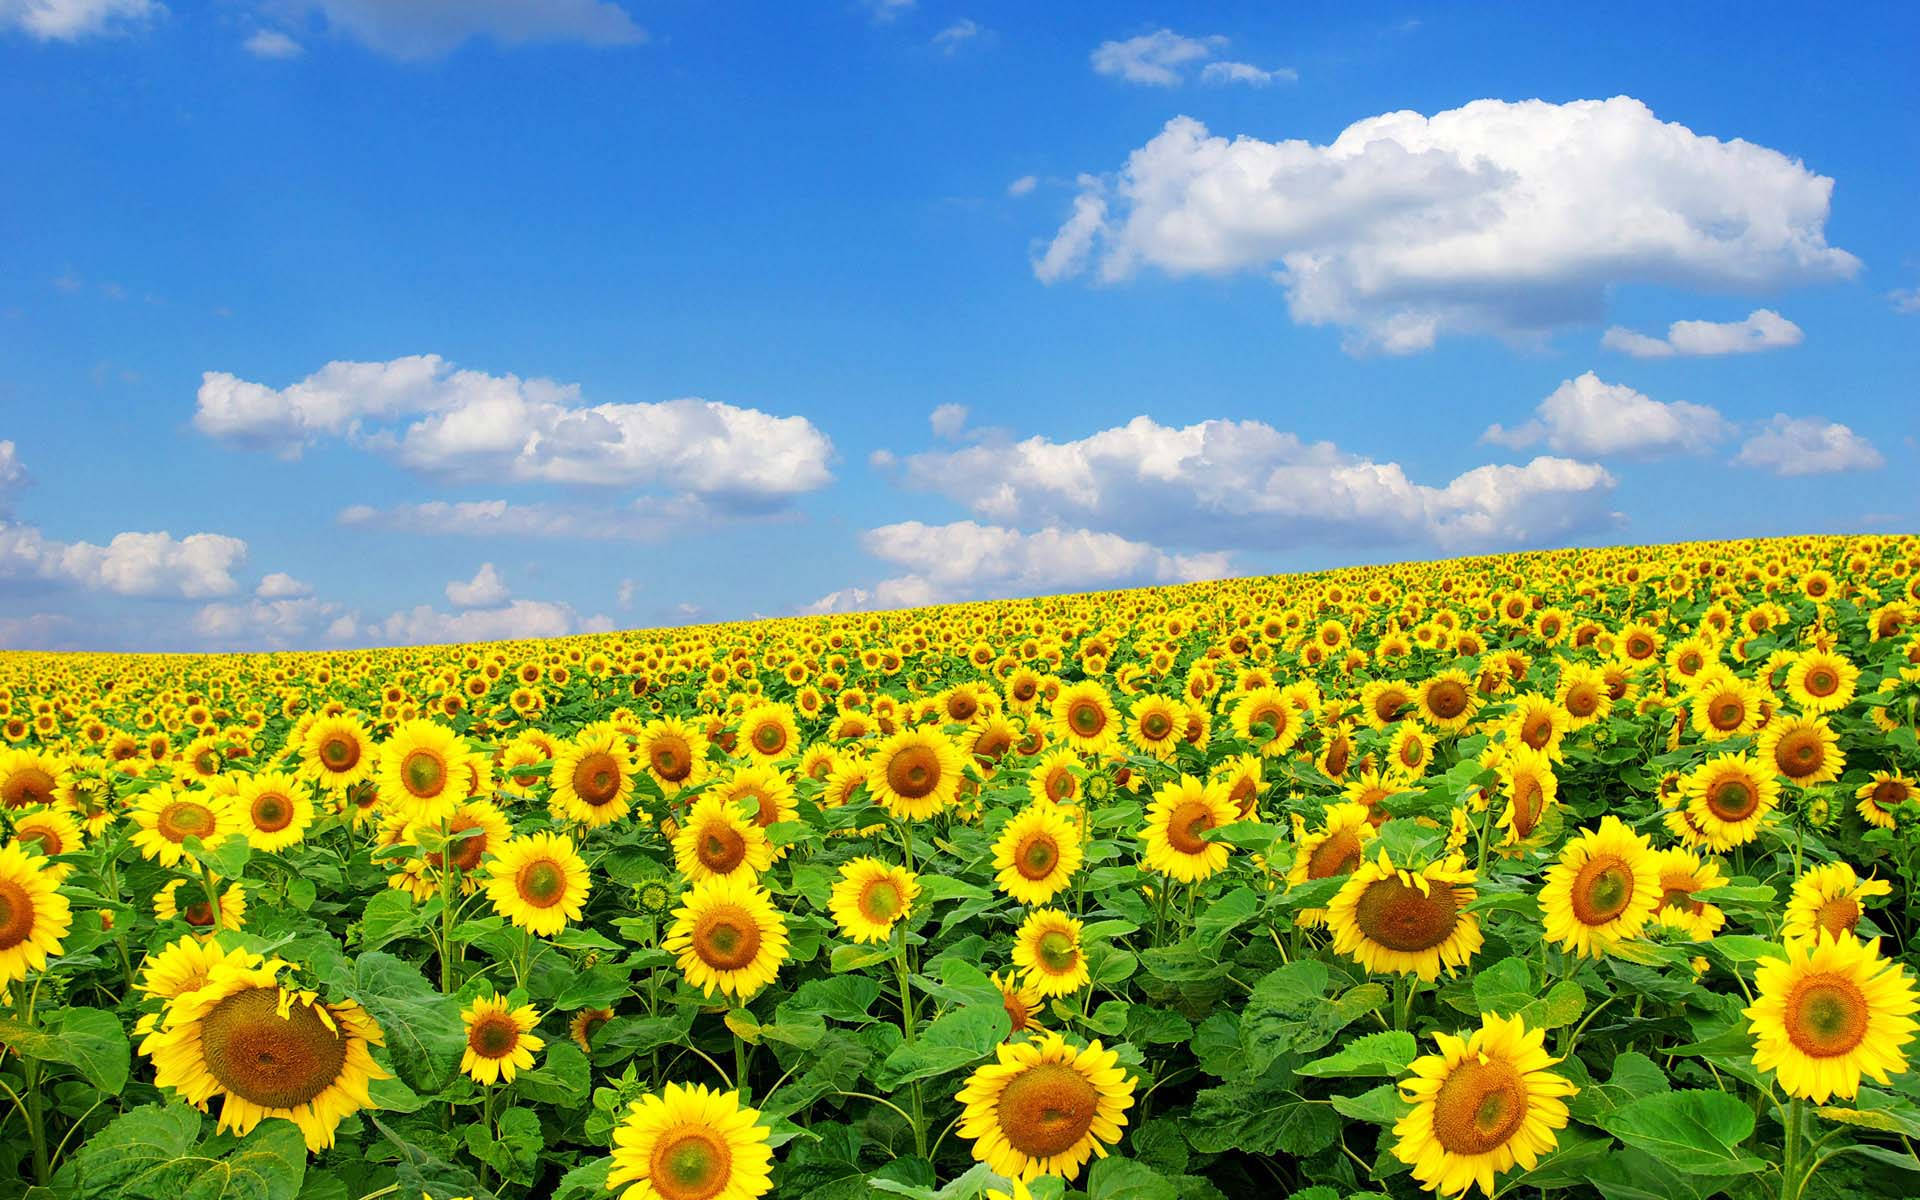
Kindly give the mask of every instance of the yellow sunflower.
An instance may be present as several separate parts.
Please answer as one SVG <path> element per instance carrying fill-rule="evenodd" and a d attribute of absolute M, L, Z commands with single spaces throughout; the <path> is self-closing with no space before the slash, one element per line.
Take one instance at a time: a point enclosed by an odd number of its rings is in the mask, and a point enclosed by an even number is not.
<path fill-rule="evenodd" d="M 1910 1015 L 1920 1008 L 1911 979 L 1902 964 L 1880 957 L 1878 939 L 1864 942 L 1848 934 L 1835 939 L 1822 931 L 1813 939 L 1787 940 L 1785 957 L 1764 959 L 1755 971 L 1756 999 L 1744 1012 L 1755 1040 L 1754 1064 L 1759 1070 L 1775 1072 L 1781 1087 L 1791 1095 L 1825 1103 L 1829 1097 L 1853 1098 L 1863 1074 L 1883 1085 L 1907 1068 L 1902 1048 L 1914 1035 L 1917 1025 Z"/>
<path fill-rule="evenodd" d="M 552 766 L 550 807 L 556 818 L 578 822 L 596 829 L 622 819 L 631 811 L 635 766 L 628 751 L 625 735 L 609 724 L 590 725 L 559 749 Z"/>
<path fill-rule="evenodd" d="M 1547 939 L 1582 957 L 1601 957 L 1610 947 L 1640 934 L 1660 904 L 1661 894 L 1655 855 L 1645 837 L 1635 834 L 1616 817 L 1606 816 L 1597 830 L 1585 830 L 1567 842 L 1557 863 L 1548 869 L 1540 895 Z"/>
<path fill-rule="evenodd" d="M 1310 881 L 1348 875 L 1359 867 L 1365 858 L 1366 844 L 1377 836 L 1377 828 L 1370 818 L 1370 811 L 1365 805 L 1354 803 L 1334 803 L 1324 806 L 1321 829 L 1308 833 L 1302 819 L 1295 815 L 1294 855 L 1288 874 L 1289 887 L 1296 887 Z M 1296 923 L 1306 927 L 1316 927 L 1325 923 L 1325 909 L 1304 909 L 1295 916 Z"/>
<path fill-rule="evenodd" d="M 148 998 L 165 1001 L 198 989 L 205 985 L 212 970 L 230 957 L 245 952 L 223 949 L 217 942 L 186 935 L 165 946 L 161 951 L 147 955 L 136 988 Z"/>
<path fill-rule="evenodd" d="M 1606 718 L 1612 710 L 1613 698 L 1606 673 L 1601 667 L 1570 661 L 1562 666 L 1556 685 L 1555 701 L 1568 718 L 1568 731 L 1576 731 Z"/>
<path fill-rule="evenodd" d="M 1854 934 L 1863 914 L 1865 901 L 1889 895 L 1892 890 L 1891 882 L 1881 879 L 1861 879 L 1850 865 L 1844 862 L 1834 862 L 1810 869 L 1794 882 L 1786 908 L 1781 932 L 1784 938 L 1810 938 L 1822 931 L 1835 938 Z"/>
<path fill-rule="evenodd" d="M 329 793 L 338 795 L 373 775 L 377 761 L 370 734 L 360 720 L 349 713 L 318 718 L 307 729 L 300 747 L 302 762 L 300 772 L 302 777 L 319 784 Z"/>
<path fill-rule="evenodd" d="M 1034 800 L 1064 804 L 1078 799 L 1081 787 L 1081 762 L 1077 753 L 1068 748 L 1059 748 L 1045 753 L 1031 768 L 1028 779 L 1028 792 Z"/>
<path fill-rule="evenodd" d="M 1696 892 L 1724 886 L 1728 883 L 1717 864 L 1685 849 L 1670 849 L 1656 853 L 1655 860 L 1661 896 L 1655 919 L 1661 926 L 1680 931 L 1693 941 L 1707 941 L 1726 924 L 1726 914 L 1717 906 L 1693 898 Z"/>
<path fill-rule="evenodd" d="M 287 964 L 241 950 L 210 968 L 204 986 L 170 999 L 157 1029 L 140 1048 L 154 1062 L 155 1084 L 202 1108 L 221 1098 L 218 1128 L 244 1136 L 265 1119 L 280 1117 L 299 1125 L 310 1151 L 331 1147 L 338 1122 L 356 1110 L 373 1106 L 367 1090 L 372 1081 L 389 1077 L 371 1058 L 368 1046 L 384 1043 L 380 1029 L 355 1003 L 320 1003 L 312 992 L 287 990 L 277 979 Z"/>
<path fill-rule="evenodd" d="M 1011 1026 L 1009 1036 L 1025 1033 L 1046 1033 L 1039 1016 L 1047 998 L 1036 988 L 1017 979 L 1011 972 L 1004 978 L 997 972 L 993 972 L 991 980 L 1001 994 L 1003 1007 L 1008 1015 Z"/>
<path fill-rule="evenodd" d="M 532 1034 L 540 1019 L 537 1011 L 529 1004 L 514 1009 L 506 999 L 495 996 L 476 996 L 462 1011 L 466 1042 L 460 1066 L 462 1071 L 479 1084 L 490 1085 L 500 1081 L 512 1083 L 517 1071 L 532 1069 L 535 1056 L 545 1045 L 544 1040 Z"/>
<path fill-rule="evenodd" d="M 499 847 L 488 869 L 487 893 L 496 911 L 517 926 L 537 935 L 551 937 L 565 928 L 569 921 L 579 920 L 590 889 L 589 870 L 568 836 L 550 833 L 540 833 L 512 839 Z"/>
<path fill-rule="evenodd" d="M 1571 1082 L 1548 1069 L 1558 1062 L 1544 1051 L 1544 1030 L 1527 1030 L 1520 1018 L 1489 1013 L 1468 1037 L 1436 1032 L 1437 1054 L 1424 1056 L 1411 1063 L 1412 1077 L 1399 1085 L 1402 1097 L 1415 1107 L 1395 1124 L 1394 1156 L 1412 1168 L 1411 1176 L 1427 1190 L 1451 1196 L 1464 1193 L 1477 1183 L 1485 1196 L 1495 1195 L 1495 1177 L 1517 1164 L 1528 1171 L 1558 1144 L 1556 1130 L 1566 1127 L 1570 1116 L 1564 1100 L 1579 1091 Z"/>
<path fill-rule="evenodd" d="M 689 983 L 711 996 L 716 990 L 746 1000 L 775 979 L 788 951 L 787 925 L 766 890 L 753 881 L 736 875 L 698 883 L 683 896 L 682 906 L 674 911 L 674 921 L 661 947 L 677 956 L 678 966 Z"/>
<path fill-rule="evenodd" d="M 43 969 L 50 956 L 59 954 L 72 924 L 69 900 L 58 892 L 59 879 L 48 869 L 47 859 L 30 853 L 17 844 L 0 847 L 0 985 L 25 979 L 29 972 Z"/>
<path fill-rule="evenodd" d="M 1459 732 L 1471 722 L 1479 707 L 1479 699 L 1465 671 L 1450 669 L 1439 672 L 1419 685 L 1416 697 L 1420 719 L 1438 731 Z"/>
<path fill-rule="evenodd" d="M 1819 714 L 1838 711 L 1847 707 L 1853 700 L 1860 672 L 1848 659 L 1837 653 L 1812 650 L 1798 656 L 1787 673 L 1786 686 L 1788 695 L 1802 712 Z"/>
<path fill-rule="evenodd" d="M 505 812 L 488 800 L 470 799 L 462 802 L 444 827 L 413 822 L 403 825 L 399 840 L 421 847 L 420 857 L 403 860 L 401 875 L 390 878 L 390 886 L 409 889 L 422 901 L 439 891 L 438 872 L 451 868 L 458 874 L 463 895 L 475 892 L 483 885 L 478 871 L 486 855 L 497 853 L 513 837 Z"/>
<path fill-rule="evenodd" d="M 184 844 L 187 838 L 196 837 L 208 850 L 242 829 L 242 819 L 234 812 L 230 797 L 217 795 L 203 789 L 186 791 L 162 784 L 140 794 L 135 802 L 132 813 L 137 829 L 130 840 L 144 857 L 158 862 L 165 867 L 175 867 L 187 855 Z"/>
<path fill-rule="evenodd" d="M 770 1133 L 756 1110 L 742 1105 L 737 1093 L 712 1090 L 703 1085 L 666 1084 L 661 1093 L 642 1096 L 615 1130 L 607 1188 L 622 1193 L 621 1200 L 753 1200 L 769 1191 L 772 1152 L 768 1144 Z"/>
<path fill-rule="evenodd" d="M 927 819 L 953 804 L 962 778 L 962 757 L 958 748 L 943 734 L 929 729 L 904 729 L 883 742 L 870 760 L 867 784 L 870 794 L 896 818 L 907 820 Z"/>
<path fill-rule="evenodd" d="M 750 708 L 742 715 L 739 725 L 741 739 L 752 756 L 764 762 L 771 762 L 796 755 L 799 751 L 799 738 L 796 720 L 792 711 L 786 704 L 764 703 Z"/>
<path fill-rule="evenodd" d="M 1429 982 L 1444 968 L 1450 973 L 1467 963 L 1484 943 L 1476 916 L 1464 910 L 1477 896 L 1474 873 L 1458 855 L 1414 870 L 1395 868 L 1384 850 L 1377 860 L 1361 864 L 1329 904 L 1325 919 L 1333 934 L 1333 950 L 1350 957 L 1371 972 L 1415 975 Z"/>
<path fill-rule="evenodd" d="M 1836 734 L 1825 717 L 1808 715 L 1790 716 L 1778 715 L 1761 730 L 1756 748 L 1760 760 L 1789 783 L 1800 786 L 1829 782 L 1838 777 L 1845 765 Z"/>
<path fill-rule="evenodd" d="M 217 917 L 204 882 L 199 879 L 177 880 L 170 882 L 154 895 L 153 909 L 157 922 L 180 920 L 209 938 L 216 930 L 230 930 L 244 928 L 247 905 L 244 881 L 232 881 L 219 895 L 219 909 Z"/>
<path fill-rule="evenodd" d="M 1755 686 L 1722 669 L 1695 684 L 1690 704 L 1691 722 L 1695 732 L 1711 742 L 1751 732 L 1758 726 L 1762 710 L 1759 693 Z"/>
<path fill-rule="evenodd" d="M 1258 755 L 1238 755 L 1214 764 L 1210 771 L 1210 779 L 1226 789 L 1228 801 L 1234 806 L 1237 820 L 1260 820 L 1259 800 L 1266 787 L 1264 780 L 1264 762 Z"/>
<path fill-rule="evenodd" d="M 293 775 L 279 772 L 268 772 L 239 779 L 232 805 L 240 817 L 240 828 L 253 850 L 269 852 L 281 850 L 301 842 L 314 814 L 309 788 Z"/>
<path fill-rule="evenodd" d="M 1566 711 L 1549 698 L 1533 693 L 1526 693 L 1516 698 L 1504 725 L 1510 741 L 1516 741 L 1555 760 L 1561 756 L 1561 745 L 1572 721 Z"/>
<path fill-rule="evenodd" d="M 1048 801 L 1035 801 L 1009 820 L 994 843 L 994 863 L 999 890 L 1022 904 L 1037 905 L 1046 903 L 1069 884 L 1084 860 L 1080 835 L 1065 811 Z"/>
<path fill-rule="evenodd" d="M 84 834 L 78 822 L 66 810 L 41 808 L 20 813 L 13 820 L 13 837 L 15 842 L 31 854 L 50 858 L 84 849 Z M 65 871 L 64 865 L 51 863 Z"/>
<path fill-rule="evenodd" d="M 1699 831 L 1709 848 L 1721 852 L 1752 841 L 1767 814 L 1778 804 L 1779 785 L 1748 757 L 1720 754 L 1695 767 L 1681 783 L 1690 825 Z"/>
<path fill-rule="evenodd" d="M 1012 958 L 1023 974 L 1023 982 L 1046 997 L 1068 995 L 1087 985 L 1090 975 L 1081 940 L 1082 922 L 1058 910 L 1047 908 L 1032 911 L 1016 932 Z"/>
<path fill-rule="evenodd" d="M 1858 803 L 1855 809 L 1863 819 L 1880 828 L 1894 829 L 1896 822 L 1892 811 L 1915 796 L 1914 783 L 1897 770 L 1876 771 L 1867 782 L 1859 786 L 1854 793 Z"/>
<path fill-rule="evenodd" d="M 451 815 L 459 801 L 467 797 L 470 778 L 469 752 L 464 741 L 450 729 L 424 717 L 401 724 L 381 746 L 376 777 L 382 803 L 387 809 L 411 820 L 435 823 Z"/>
<path fill-rule="evenodd" d="M 616 1015 L 612 1008 L 597 1007 L 584 1009 L 576 1013 L 568 1025 L 569 1036 L 582 1051 L 591 1054 L 593 1035 Z"/>
<path fill-rule="evenodd" d="M 1236 703 L 1231 714 L 1232 727 L 1241 740 L 1253 746 L 1262 757 L 1275 757 L 1284 754 L 1297 743 L 1305 728 L 1305 719 L 1285 690 L 1272 687 L 1261 687 L 1245 694 Z M 1256 727 L 1266 727 L 1271 733 L 1263 738 L 1256 732 Z"/>
<path fill-rule="evenodd" d="M 1205 841 L 1204 832 L 1234 823 L 1239 815 L 1224 784 L 1184 775 L 1158 789 L 1148 809 L 1141 837 L 1145 867 L 1188 884 L 1206 879 L 1226 868 L 1232 846 L 1224 840 Z"/>
<path fill-rule="evenodd" d="M 0 808 L 12 810 L 51 805 L 70 774 L 70 767 L 59 758 L 43 751 L 23 749 L 0 749 Z"/>
<path fill-rule="evenodd" d="M 1045 1174 L 1073 1181 L 1091 1156 L 1103 1157 L 1120 1136 L 1133 1100 L 1134 1083 L 1119 1063 L 1117 1054 L 1095 1041 L 1078 1050 L 1054 1032 L 1023 1043 L 1001 1043 L 996 1062 L 976 1068 L 955 1098 L 963 1106 L 958 1132 L 973 1141 L 972 1155 L 1000 1175 L 1023 1182 Z"/>
<path fill-rule="evenodd" d="M 643 727 L 638 738 L 639 755 L 644 767 L 668 797 L 699 783 L 704 776 L 708 746 L 708 741 L 701 727 L 689 721 L 670 716 L 656 719 Z"/>
<path fill-rule="evenodd" d="M 1119 734 L 1119 720 L 1115 709 L 1105 689 L 1097 682 L 1087 680 L 1062 688 L 1053 700 L 1050 711 L 1054 728 L 1066 745 L 1082 753 L 1095 753 L 1103 751 L 1116 742 Z"/>
<path fill-rule="evenodd" d="M 752 820 L 763 831 L 779 823 L 797 820 L 798 814 L 794 788 L 787 776 L 778 768 L 758 763 L 736 767 L 718 784 L 710 788 L 706 794 L 717 797 L 741 807 L 749 800 L 753 806 Z M 784 848 L 776 847 L 773 854 L 776 859 L 784 857 Z"/>
<path fill-rule="evenodd" d="M 1558 780 L 1551 761 L 1545 754 L 1516 743 L 1505 751 L 1495 769 L 1501 785 L 1500 790 L 1506 801 L 1498 821 L 1498 827 L 1507 830 L 1506 845 L 1518 844 L 1532 835 L 1545 813 L 1558 801 Z"/>
<path fill-rule="evenodd" d="M 874 943 L 888 940 L 896 924 L 908 918 L 921 889 L 917 877 L 903 867 L 887 863 L 873 856 L 862 856 L 840 866 L 838 879 L 830 893 L 829 910 L 844 935 L 858 943 Z"/>
<path fill-rule="evenodd" d="M 771 867 L 775 850 L 758 824 L 741 814 L 742 803 L 711 794 L 702 795 L 682 822 L 672 841 L 677 869 L 694 883 L 741 873 L 753 879 Z"/>
<path fill-rule="evenodd" d="M 1126 725 L 1126 737 L 1135 749 L 1162 761 L 1170 761 L 1182 741 L 1186 720 L 1182 705 L 1163 695 L 1147 694 L 1133 702 Z"/>

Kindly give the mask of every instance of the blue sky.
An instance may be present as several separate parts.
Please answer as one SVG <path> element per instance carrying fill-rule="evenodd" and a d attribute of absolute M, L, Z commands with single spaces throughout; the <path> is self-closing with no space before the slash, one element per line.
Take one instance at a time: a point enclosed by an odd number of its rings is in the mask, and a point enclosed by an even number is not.
<path fill-rule="evenodd" d="M 0 104 L 10 116 L 0 211 L 0 645 L 122 649 L 314 647 L 560 632 L 1057 591 L 1517 548 L 1916 527 L 1916 368 L 1920 368 L 1920 141 L 1906 56 L 1920 29 L 1910 5 L 1801 9 L 1433 7 L 837 2 L 729 6 L 601 0 L 0 0 Z"/>

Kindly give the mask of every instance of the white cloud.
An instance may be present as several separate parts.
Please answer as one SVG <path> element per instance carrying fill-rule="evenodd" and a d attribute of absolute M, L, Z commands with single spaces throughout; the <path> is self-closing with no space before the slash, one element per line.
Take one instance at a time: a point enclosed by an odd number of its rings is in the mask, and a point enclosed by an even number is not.
<path fill-rule="evenodd" d="M 1091 64 L 1096 73 L 1132 83 L 1173 88 L 1183 82 L 1185 68 L 1211 58 L 1228 40 L 1218 35 L 1201 38 L 1186 37 L 1165 28 L 1125 40 L 1102 42 L 1090 55 Z"/>
<path fill-rule="evenodd" d="M 0 0 L 0 28 L 13 27 L 41 40 L 75 41 L 89 36 L 127 32 L 164 14 L 168 10 L 154 0 Z"/>
<path fill-rule="evenodd" d="M 916 0 L 863 0 L 871 13 L 873 21 L 877 24 L 891 23 L 896 18 L 914 7 Z"/>
<path fill-rule="evenodd" d="M 444 590 L 448 600 L 454 607 L 462 609 L 493 608 L 505 604 L 509 598 L 509 592 L 493 563 L 484 562 L 470 581 L 449 581 Z"/>
<path fill-rule="evenodd" d="M 511 503 L 503 499 L 455 502 L 436 500 L 381 508 L 357 504 L 341 510 L 337 518 L 340 524 L 420 534 L 474 537 L 512 537 L 606 541 L 654 541 L 685 533 L 693 526 L 708 527 L 731 517 L 691 497 L 644 497 L 625 506 L 609 507 L 580 504 Z"/>
<path fill-rule="evenodd" d="M 352 618 L 342 613 L 339 605 L 309 596 L 258 598 L 242 602 L 218 602 L 205 605 L 195 613 L 192 624 L 193 632 L 206 642 L 219 648 L 243 650 L 267 646 L 277 648 L 302 646 L 312 644 L 314 631 L 323 623 L 344 620 L 351 626 Z"/>
<path fill-rule="evenodd" d="M 1090 528 L 1158 546 L 1205 549 L 1277 549 L 1311 544 L 1440 546 L 1448 550 L 1526 545 L 1606 526 L 1618 520 L 1609 503 L 1616 480 L 1600 466 L 1556 457 L 1539 457 L 1522 467 L 1480 467 L 1438 487 L 1415 483 L 1397 463 L 1382 463 L 1252 421 L 1209 420 L 1176 429 L 1143 416 L 1076 441 L 1057 442 L 1038 436 L 1012 443 L 989 438 L 959 449 L 918 454 L 905 459 L 900 474 L 908 485 L 938 491 L 988 521 L 1018 527 Z"/>
<path fill-rule="evenodd" d="M 10 440 L 0 440 L 0 516 L 4 516 L 9 508 L 10 497 L 24 488 L 28 480 L 28 475 L 19 457 L 15 443 Z"/>
<path fill-rule="evenodd" d="M 1756 433 L 1744 443 L 1734 461 L 1738 464 L 1767 470 L 1776 475 L 1789 477 L 1881 468 L 1886 463 L 1880 452 L 1868 441 L 1846 425 L 1818 417 L 1796 418 L 1777 413 Z"/>
<path fill-rule="evenodd" d="M 251 34 L 242 44 L 246 51 L 256 57 L 266 59 L 289 59 L 299 57 L 305 52 L 300 43 L 284 32 L 268 29 L 260 29 Z"/>
<path fill-rule="evenodd" d="M 1008 184 L 1006 191 L 1008 196 L 1015 197 L 1025 196 L 1033 192 L 1037 186 L 1038 181 L 1036 176 L 1029 174 L 1017 178 Z"/>
<path fill-rule="evenodd" d="M 1770 309 L 1757 309 L 1737 323 L 1685 320 L 1672 323 L 1665 338 L 1657 338 L 1616 326 L 1610 327 L 1602 337 L 1602 346 L 1640 358 L 1661 358 L 1679 356 L 1711 356 L 1746 353 L 1800 345 L 1804 338 L 1803 332 L 1796 324 Z"/>
<path fill-rule="evenodd" d="M 311 595 L 313 590 L 311 585 L 284 572 L 271 572 L 264 577 L 254 591 L 257 597 L 267 600 L 278 600 L 302 597 Z"/>
<path fill-rule="evenodd" d="M 1110 283 L 1152 267 L 1172 276 L 1271 271 L 1297 322 L 1346 328 L 1349 346 L 1403 353 L 1429 348 L 1441 333 L 1475 332 L 1535 338 L 1557 327 L 1603 319 L 1609 287 L 1642 281 L 1698 291 L 1751 291 L 1851 276 L 1859 260 L 1826 244 L 1824 229 L 1833 182 L 1777 151 L 1742 140 L 1722 141 L 1658 119 L 1639 100 L 1620 98 L 1562 104 L 1482 100 L 1429 117 L 1408 111 L 1385 114 L 1352 124 L 1329 145 L 1212 136 L 1201 122 L 1177 116 L 1110 178 L 1083 177 L 1072 214 L 1033 263 L 1038 278 L 1050 282 L 1087 271 Z"/>
<path fill-rule="evenodd" d="M 620 5 L 609 0 L 282 0 L 273 7 L 298 13 L 317 12 L 324 16 L 329 27 L 357 40 L 374 51 L 401 60 L 436 58 L 475 38 L 486 38 L 507 47 L 536 42 L 570 42 L 598 46 L 631 45 L 646 41 L 647 34 Z"/>
<path fill-rule="evenodd" d="M 1290 68 L 1263 69 L 1248 63 L 1232 61 L 1217 61 L 1208 63 L 1202 70 L 1200 78 L 1203 83 L 1214 84 L 1240 84 L 1255 87 L 1264 87 L 1276 82 L 1292 82 L 1298 79 L 1298 72 Z"/>
<path fill-rule="evenodd" d="M 1082 529 L 1048 528 L 1032 533 L 965 520 L 937 526 L 911 521 L 869 530 L 862 545 L 874 557 L 907 570 L 907 574 L 885 580 L 871 589 L 851 588 L 833 592 L 805 607 L 809 612 L 908 607 L 950 601 L 1219 578 L 1231 571 L 1226 553 L 1169 554 L 1150 545 L 1114 535 Z"/>
<path fill-rule="evenodd" d="M 476 480 L 665 487 L 741 508 L 765 507 L 830 482 L 831 443 L 810 421 L 696 398 L 583 406 L 578 386 L 455 368 L 435 354 L 377 362 L 333 362 L 298 382 L 278 390 L 222 372 L 206 372 L 198 392 L 194 425 L 207 435 L 292 458 L 322 438 L 344 437 L 424 473 Z"/>
<path fill-rule="evenodd" d="M 46 538 L 33 526 L 0 522 L 0 579 L 36 579 L 129 596 L 171 596 L 202 598 L 232 594 L 239 587 L 231 572 L 246 558 L 247 544 L 241 539 L 213 533 L 196 533 L 176 540 L 167 532 L 121 532 L 105 546 L 83 541 L 68 543 Z"/>
<path fill-rule="evenodd" d="M 380 644 L 428 644 L 559 637 L 581 632 L 599 632 L 612 628 L 610 620 L 600 615 L 582 619 L 570 606 L 560 603 L 522 599 L 500 607 L 444 613 L 425 605 L 394 613 L 380 622 L 359 626 L 354 635 L 355 640 Z"/>
<path fill-rule="evenodd" d="M 1727 435 L 1730 426 L 1715 408 L 1683 402 L 1661 403 L 1625 385 L 1604 383 L 1591 371 L 1563 382 L 1538 405 L 1534 418 L 1511 430 L 1495 423 L 1481 437 L 1485 441 L 1518 449 L 1544 442 L 1553 451 L 1590 457 L 1655 455 L 1679 451 L 1702 452 Z"/>
<path fill-rule="evenodd" d="M 629 577 L 620 579 L 616 595 L 617 606 L 622 610 L 629 610 L 632 606 L 633 600 L 639 585 L 635 580 Z"/>
<path fill-rule="evenodd" d="M 961 18 L 947 26 L 933 36 L 930 43 L 950 55 L 955 53 L 964 45 L 979 38 L 985 31 L 973 19 Z"/>
<path fill-rule="evenodd" d="M 945 439 L 952 439 L 958 437 L 964 429 L 969 415 L 967 406 L 955 403 L 943 403 L 935 408 L 930 415 L 930 425 L 935 435 Z"/>
<path fill-rule="evenodd" d="M 1920 313 L 1920 288 L 1911 288 L 1907 289 L 1897 289 L 1888 293 L 1888 298 L 1897 313 L 1908 314 Z"/>

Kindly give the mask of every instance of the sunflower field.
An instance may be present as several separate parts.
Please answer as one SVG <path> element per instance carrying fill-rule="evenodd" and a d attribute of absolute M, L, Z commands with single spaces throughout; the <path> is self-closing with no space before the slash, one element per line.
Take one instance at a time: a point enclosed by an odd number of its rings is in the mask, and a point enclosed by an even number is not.
<path fill-rule="evenodd" d="M 1920 1195 L 1915 876 L 1920 847 L 1920 537 L 1802 538 L 1521 554 L 1119 592 L 506 643 L 324 653 L 0 656 L 0 1196 L 174 1200 L 1009 1198 L 1124 1200 L 1546 1195 L 1679 1200 Z"/>

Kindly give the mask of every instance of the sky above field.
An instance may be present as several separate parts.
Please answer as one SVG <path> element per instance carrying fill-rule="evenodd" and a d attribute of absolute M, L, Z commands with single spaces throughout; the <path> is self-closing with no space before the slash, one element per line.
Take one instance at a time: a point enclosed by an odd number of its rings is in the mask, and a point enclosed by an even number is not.
<path fill-rule="evenodd" d="M 1920 143 L 1914 6 L 1599 6 L 1085 5 L 889 0 L 714 5 L 658 0 L 0 0 L 0 601 L 0 646 L 140 650 L 350 646 L 536 635 L 1067 591 L 1524 548 L 1920 527 Z"/>

